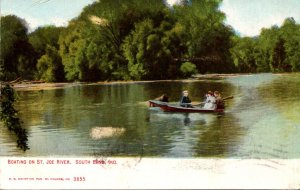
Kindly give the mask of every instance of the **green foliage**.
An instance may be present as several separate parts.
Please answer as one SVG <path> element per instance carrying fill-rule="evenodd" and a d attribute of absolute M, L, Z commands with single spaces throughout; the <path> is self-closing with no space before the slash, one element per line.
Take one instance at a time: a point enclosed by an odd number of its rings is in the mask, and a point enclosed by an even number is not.
<path fill-rule="evenodd" d="M 162 19 L 163 11 L 165 7 L 162 1 L 158 0 L 152 1 L 143 1 L 131 0 L 123 1 L 115 0 L 111 1 L 106 0 L 102 1 L 96 2 L 90 6 L 86 7 L 81 15 L 81 19 L 84 19 L 93 24 L 91 28 L 95 30 L 94 34 L 98 34 L 91 37 L 91 44 L 89 44 L 88 55 L 88 63 L 99 68 L 102 74 L 106 79 L 113 80 L 136 78 L 134 79 L 143 78 L 143 69 L 138 65 L 134 65 L 128 61 L 129 58 L 124 56 L 123 49 L 126 45 L 122 44 L 129 38 L 128 36 L 132 31 L 137 23 L 146 19 L 152 19 L 154 25 L 158 25 Z M 98 55 L 93 57 L 89 55 Z"/>
<path fill-rule="evenodd" d="M 260 35 L 256 38 L 239 38 L 234 40 L 235 44 L 231 50 L 231 54 L 238 69 L 243 72 L 281 72 L 300 71 L 300 55 L 299 51 L 300 45 L 300 25 L 295 22 L 293 18 L 287 18 L 281 27 L 275 26 L 268 29 L 263 29 Z"/>
<path fill-rule="evenodd" d="M 63 81 L 64 79 L 64 74 L 63 67 L 60 55 L 59 54 L 55 47 L 50 46 L 48 45 L 46 49 L 45 55 L 44 55 L 38 60 L 37 65 L 37 72 L 38 78 L 44 80 L 48 82 L 52 82 Z"/>
<path fill-rule="evenodd" d="M 256 66 L 255 53 L 255 47 L 256 43 L 255 39 L 249 38 L 250 37 L 245 37 L 243 38 L 235 38 L 233 39 L 234 43 L 234 46 L 230 49 L 232 58 L 235 65 L 238 69 L 239 72 L 256 72 L 257 64 Z"/>
<path fill-rule="evenodd" d="M 25 21 L 13 15 L 1 17 L 2 46 L 1 51 L 2 59 L 2 79 L 7 80 L 21 76 L 25 78 L 36 78 L 48 81 L 60 81 L 64 80 L 73 81 L 124 80 L 144 80 L 176 78 L 181 76 L 182 72 L 180 68 L 183 62 L 192 62 L 199 73 L 251 72 L 273 72 L 300 71 L 300 25 L 292 18 L 287 18 L 281 27 L 275 26 L 263 30 L 259 36 L 253 38 L 234 36 L 233 28 L 224 24 L 225 16 L 219 9 L 222 0 L 182 0 L 171 8 L 166 6 L 162 0 L 100 0 L 86 6 L 78 17 L 69 22 L 68 26 L 64 28 L 52 26 L 41 27 L 28 35 Z"/>
<path fill-rule="evenodd" d="M 69 27 L 61 33 L 59 40 L 60 48 L 60 54 L 62 58 L 62 63 L 64 66 L 64 70 L 66 74 L 66 79 L 70 81 L 74 81 L 78 80 L 83 81 L 89 79 L 88 68 L 86 54 L 87 44 L 89 39 L 85 32 L 87 25 L 83 22 L 75 22 L 71 23 Z"/>
<path fill-rule="evenodd" d="M 284 22 L 283 26 L 281 28 L 282 35 L 284 42 L 283 46 L 284 44 L 285 55 L 286 57 L 284 66 L 287 66 L 288 63 L 288 69 L 294 71 L 300 71 L 300 50 L 299 52 L 300 46 L 300 24 L 296 24 L 295 20 L 292 18 L 287 18 Z"/>
<path fill-rule="evenodd" d="M 183 28 L 183 34 L 181 37 L 181 42 L 185 45 L 183 45 L 187 50 L 184 56 L 186 58 L 193 58 L 198 70 L 202 73 L 209 72 L 221 72 L 230 71 L 233 65 L 231 59 L 229 50 L 231 46 L 230 39 L 233 34 L 232 29 L 224 24 L 225 15 L 218 8 L 221 1 L 217 0 L 196 0 L 184 6 L 180 5 L 174 7 L 175 11 L 175 15 L 178 20 L 178 22 Z"/>
<path fill-rule="evenodd" d="M 147 46 L 147 38 L 151 33 L 152 30 L 153 32 L 153 24 L 151 20 L 146 20 L 142 22 L 138 24 L 137 23 L 135 28 L 136 28 L 132 33 L 131 35 L 127 36 L 124 41 L 123 48 L 125 58 L 128 60 L 128 66 L 129 76 L 135 80 L 139 80 L 148 74 L 149 71 L 147 70 L 145 62 L 144 56 Z"/>
<path fill-rule="evenodd" d="M 26 130 L 22 128 L 20 119 L 19 119 L 18 115 L 18 111 L 14 109 L 13 105 L 16 100 L 16 97 L 14 89 L 7 84 L 2 88 L 0 90 L 1 90 L 0 97 L 1 107 L 0 118 L 3 122 L 5 126 L 10 130 L 8 131 L 13 131 L 17 136 L 18 137 L 17 144 L 18 147 L 25 151 L 29 148 L 27 144 L 28 139 L 27 136 L 27 132 Z"/>
<path fill-rule="evenodd" d="M 189 77 L 197 73 L 197 70 L 196 65 L 190 62 L 184 62 L 180 67 L 180 71 L 181 71 L 184 77 Z"/>
<path fill-rule="evenodd" d="M 29 34 L 29 41 L 30 43 L 33 47 L 37 55 L 37 57 L 38 59 L 46 53 L 47 46 L 52 46 L 56 48 L 57 50 L 59 47 L 58 41 L 60 33 L 64 29 L 61 27 L 50 26 L 46 26 L 44 27 L 40 27 L 38 28 L 33 32 Z"/>
<path fill-rule="evenodd" d="M 172 30 L 172 23 L 168 23 L 163 20 L 160 25 L 156 28 L 153 20 L 148 19 L 136 24 L 133 32 L 125 38 L 122 48 L 123 48 L 124 55 L 128 62 L 128 68 L 129 74 L 131 78 L 136 80 L 145 79 L 163 79 L 167 77 L 171 77 L 169 74 L 169 68 L 172 63 L 172 47 L 170 47 L 170 43 L 172 39 L 172 33 L 170 29 Z"/>
<path fill-rule="evenodd" d="M 12 80 L 18 76 L 22 76 L 24 78 L 31 78 L 35 70 L 34 63 L 32 56 L 34 53 L 33 49 L 31 45 L 28 41 L 27 32 L 27 25 L 25 21 L 13 15 L 1 16 L 1 58 L 3 61 L 4 76 L 4 80 Z"/>
<path fill-rule="evenodd" d="M 39 27 L 33 32 L 29 34 L 29 41 L 32 46 L 34 50 L 34 54 L 32 56 L 36 65 L 37 70 L 35 74 L 35 78 L 44 80 L 49 82 L 62 81 L 65 79 L 64 74 L 61 70 L 63 70 L 60 55 L 56 54 L 54 55 L 50 49 L 53 48 L 58 50 L 59 48 L 58 40 L 61 32 L 63 29 L 62 27 L 48 26 L 43 27 Z M 57 71 L 60 70 L 60 72 Z"/>

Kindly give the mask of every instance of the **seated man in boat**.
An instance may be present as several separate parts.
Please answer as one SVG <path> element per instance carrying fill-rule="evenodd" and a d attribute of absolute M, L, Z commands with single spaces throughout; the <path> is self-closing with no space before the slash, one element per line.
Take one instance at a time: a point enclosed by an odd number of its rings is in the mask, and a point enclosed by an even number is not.
<path fill-rule="evenodd" d="M 169 102 L 168 97 L 166 94 L 163 94 L 163 95 L 155 99 L 156 100 L 163 102 Z"/>
<path fill-rule="evenodd" d="M 225 108 L 223 98 L 222 100 L 221 94 L 217 91 L 215 91 L 214 94 L 216 101 L 215 100 L 216 104 L 216 109 L 224 109 Z"/>
<path fill-rule="evenodd" d="M 212 91 L 208 91 L 207 95 L 206 93 L 206 98 L 205 103 L 203 108 L 208 109 L 215 109 L 216 107 L 216 99 Z"/>
<path fill-rule="evenodd" d="M 190 108 L 194 106 L 191 105 L 191 101 L 188 96 L 188 91 L 187 90 L 183 91 L 183 92 L 180 102 L 180 106 L 185 107 L 190 107 Z"/>

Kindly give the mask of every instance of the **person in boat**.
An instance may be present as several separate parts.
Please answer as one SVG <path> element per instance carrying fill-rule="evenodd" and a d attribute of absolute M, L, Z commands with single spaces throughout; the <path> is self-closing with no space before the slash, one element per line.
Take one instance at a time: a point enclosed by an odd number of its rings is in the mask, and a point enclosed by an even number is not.
<path fill-rule="evenodd" d="M 212 91 L 208 91 L 207 95 L 206 93 L 206 98 L 205 103 L 203 107 L 203 108 L 208 109 L 215 109 L 216 107 L 216 99 Z"/>
<path fill-rule="evenodd" d="M 183 90 L 182 96 L 180 102 L 180 106 L 185 107 L 187 107 L 191 108 L 192 107 L 191 102 L 191 101 L 188 96 L 188 92 L 186 89 L 184 92 Z"/>
<path fill-rule="evenodd" d="M 169 102 L 169 99 L 167 95 L 165 94 L 163 94 L 163 95 L 155 99 L 156 100 L 163 102 Z"/>
<path fill-rule="evenodd" d="M 216 101 L 215 100 L 216 104 L 216 109 L 224 109 L 225 107 L 224 102 L 221 96 L 220 92 L 216 91 L 215 90 L 214 94 Z"/>

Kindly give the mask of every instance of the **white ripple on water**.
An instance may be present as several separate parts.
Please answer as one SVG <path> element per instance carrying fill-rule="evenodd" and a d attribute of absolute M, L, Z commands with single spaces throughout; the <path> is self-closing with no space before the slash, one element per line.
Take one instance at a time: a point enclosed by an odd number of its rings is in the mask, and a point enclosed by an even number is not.
<path fill-rule="evenodd" d="M 114 136 L 118 136 L 124 133 L 125 132 L 125 128 L 119 128 L 108 126 L 106 127 L 94 127 L 90 129 L 90 137 L 94 140 L 102 139 L 107 138 Z"/>

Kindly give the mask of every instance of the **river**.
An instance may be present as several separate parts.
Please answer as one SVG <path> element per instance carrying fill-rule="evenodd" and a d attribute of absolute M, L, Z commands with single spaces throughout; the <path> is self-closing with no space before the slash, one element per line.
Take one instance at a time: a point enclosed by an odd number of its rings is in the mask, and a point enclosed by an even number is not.
<path fill-rule="evenodd" d="M 190 158 L 195 157 L 212 158 L 278 158 L 300 158 L 300 74 L 256 74 L 254 75 L 244 75 L 217 80 L 166 81 L 104 84 L 81 84 L 61 89 L 32 91 L 18 91 L 19 100 L 16 104 L 23 126 L 28 132 L 28 144 L 31 149 L 24 152 L 16 147 L 16 137 L 0 124 L 0 156 L 116 156 L 135 157 L 140 156 L 165 158 Z M 231 95 L 235 98 L 226 101 L 226 109 L 224 114 L 178 113 L 166 113 L 154 108 L 148 108 L 147 100 L 157 97 L 164 93 L 168 94 L 171 101 L 179 101 L 181 90 L 189 90 L 192 101 L 202 101 L 205 93 L 209 90 L 219 90 L 224 97 Z"/>

